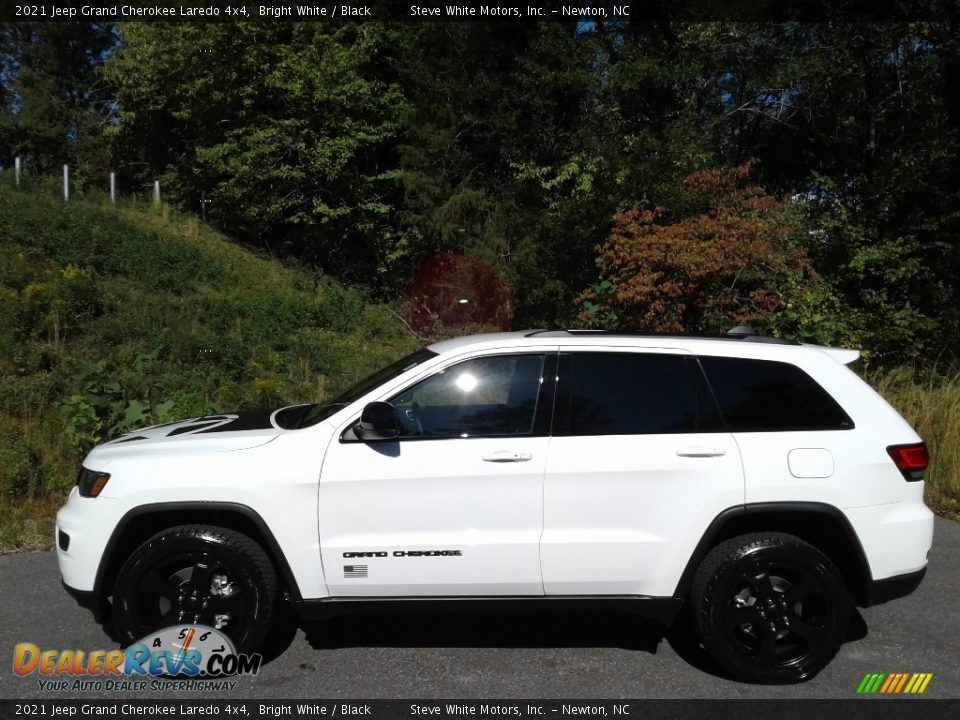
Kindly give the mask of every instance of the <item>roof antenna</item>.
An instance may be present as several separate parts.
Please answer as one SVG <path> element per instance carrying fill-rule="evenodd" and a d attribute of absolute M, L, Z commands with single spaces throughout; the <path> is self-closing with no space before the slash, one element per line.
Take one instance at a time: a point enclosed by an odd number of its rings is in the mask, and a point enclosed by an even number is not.
<path fill-rule="evenodd" d="M 731 329 L 725 334 L 732 336 L 743 335 L 748 336 L 759 335 L 756 331 L 752 326 L 748 325 L 738 325 Z"/>

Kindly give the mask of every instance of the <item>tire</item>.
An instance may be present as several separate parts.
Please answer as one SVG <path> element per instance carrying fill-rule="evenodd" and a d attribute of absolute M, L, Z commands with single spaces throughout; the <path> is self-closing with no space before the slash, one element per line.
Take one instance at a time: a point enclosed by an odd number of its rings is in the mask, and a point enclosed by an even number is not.
<path fill-rule="evenodd" d="M 122 566 L 116 578 L 113 591 L 113 621 L 120 643 L 125 646 L 165 627 L 181 624 L 205 624 L 219 629 L 231 638 L 239 652 L 253 652 L 260 646 L 270 628 L 278 600 L 277 579 L 271 562 L 260 545 L 247 536 L 226 528 L 198 525 L 187 525 L 169 528 L 155 535 L 138 547 Z"/>
<path fill-rule="evenodd" d="M 735 679 L 753 683 L 780 684 L 800 682 L 812 678 L 834 657 L 845 638 L 851 611 L 851 603 L 842 576 L 830 559 L 814 547 L 794 536 L 782 533 L 766 532 L 739 536 L 720 543 L 707 554 L 694 575 L 689 601 L 700 643 L 721 669 Z"/>

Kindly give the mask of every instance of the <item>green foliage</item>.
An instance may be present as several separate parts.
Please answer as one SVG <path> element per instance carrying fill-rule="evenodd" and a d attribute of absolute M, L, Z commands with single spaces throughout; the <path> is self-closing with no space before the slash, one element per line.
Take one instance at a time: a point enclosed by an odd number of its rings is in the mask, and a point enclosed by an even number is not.
<path fill-rule="evenodd" d="M 96 70 L 103 56 L 114 43 L 110 25 L 89 22 L 41 23 L 8 23 L 0 28 L 0 83 L 4 86 L 0 93 L 0 165 L 10 167 L 13 156 L 21 156 L 25 167 L 37 173 L 48 172 L 67 162 L 73 167 L 74 179 L 82 183 L 104 170 L 106 157 L 100 130 L 110 111 L 106 86 L 96 80 Z"/>
<path fill-rule="evenodd" d="M 942 373 L 936 368 L 919 371 L 910 367 L 901 366 L 882 373 L 875 373 L 868 378 L 873 386 L 895 407 L 927 443 L 931 460 L 925 476 L 925 501 L 938 512 L 954 519 L 960 519 L 960 375 Z"/>
<path fill-rule="evenodd" d="M 821 339 L 846 330 L 839 318 L 840 302 L 810 265 L 799 239 L 798 215 L 792 205 L 763 194 L 759 187 L 746 185 L 747 165 L 740 168 L 697 172 L 685 179 L 681 214 L 661 207 L 651 211 L 635 209 L 617 215 L 609 239 L 597 249 L 596 263 L 603 279 L 580 298 L 582 322 L 595 327 L 623 327 L 644 331 L 699 332 L 723 332 L 736 325 L 748 324 L 780 334 L 808 339 Z M 837 320 L 828 328 L 828 314 Z"/>
<path fill-rule="evenodd" d="M 701 101 L 714 150 L 733 163 L 756 157 L 761 180 L 767 189 L 802 197 L 808 211 L 811 259 L 850 310 L 849 322 L 876 361 L 893 364 L 957 351 L 956 282 L 960 269 L 957 239 L 960 235 L 960 84 L 960 47 L 953 22 L 924 22 L 905 24 L 833 23 L 764 25 L 726 24 L 692 27 L 686 37 L 700 57 Z"/>
<path fill-rule="evenodd" d="M 960 325 L 957 279 L 960 275 L 960 44 L 954 21 L 933 19 L 914 23 L 458 23 L 440 24 L 210 23 L 125 23 L 117 29 L 91 23 L 5 25 L 0 32 L 0 165 L 23 153 L 29 169 L 23 184 L 56 192 L 56 180 L 35 175 L 70 161 L 80 186 L 105 187 L 108 165 L 119 168 L 121 192 L 141 192 L 159 178 L 171 206 L 196 211 L 204 191 L 213 222 L 273 255 L 291 256 L 398 301 L 426 263 L 448 252 L 473 256 L 493 266 L 508 283 L 517 326 L 568 324 L 575 314 L 574 295 L 594 283 L 593 252 L 625 209 L 669 207 L 675 222 L 700 214 L 683 189 L 682 178 L 706 168 L 735 167 L 753 160 L 758 181 L 774 198 L 805 206 L 808 256 L 825 282 L 816 291 L 784 281 L 795 297 L 770 331 L 866 343 L 875 361 L 888 364 L 957 351 Z M 57 271 L 74 264 L 100 278 L 122 272 L 159 292 L 190 294 L 216 272 L 195 248 L 154 242 L 140 249 L 171 272 L 138 274 L 112 249 L 129 241 L 104 225 L 97 236 L 73 233 L 68 222 L 57 239 L 36 250 L 56 259 Z M 53 288 L 45 288 L 24 311 L 24 324 L 47 345 L 22 351 L 17 362 L 46 368 L 57 362 L 65 321 Z M 167 348 L 205 354 L 171 338 Z M 235 368 L 244 363 L 236 348 L 225 355 Z M 26 284 L 11 280 L 6 286 L 22 293 Z M 164 220 L 170 205 L 153 209 Z"/>
<path fill-rule="evenodd" d="M 0 497 L 0 526 L 11 522 L 33 538 L 21 513 L 48 514 L 72 483 L 83 454 L 95 444 L 137 427 L 210 413 L 322 400 L 417 345 L 407 329 L 390 313 L 328 279 L 258 258 L 190 220 L 78 203 L 67 206 L 42 194 L 18 193 L 0 185 L 0 338 L 11 338 L 0 346 Z"/>
<path fill-rule="evenodd" d="M 4 502 L 8 502 L 13 498 L 31 497 L 35 491 L 34 485 L 35 469 L 35 459 L 26 443 L 14 432 L 4 432 L 0 439 L 0 491 L 4 497 Z"/>
<path fill-rule="evenodd" d="M 517 327 L 569 323 L 574 292 L 589 282 L 593 246 L 607 233 L 614 213 L 643 199 L 660 202 L 679 178 L 696 167 L 695 135 L 680 111 L 690 97 L 670 50 L 645 35 L 555 22 L 534 25 L 454 23 L 437 32 L 435 26 L 413 26 L 403 35 L 400 80 L 406 90 L 410 109 L 403 117 L 396 176 L 405 193 L 399 216 L 401 237 L 391 267 L 402 280 L 412 277 L 423 263 L 445 252 L 473 254 L 495 266 L 512 284 Z"/>
<path fill-rule="evenodd" d="M 797 273 L 785 279 L 781 289 L 783 300 L 762 328 L 772 335 L 798 341 L 834 347 L 863 347 L 863 332 L 859 322 L 859 317 L 852 314 L 849 308 L 831 285 L 821 279 L 811 282 Z M 864 350 L 863 355 L 866 361 L 872 359 L 870 350 Z"/>
<path fill-rule="evenodd" d="M 391 181 L 381 173 L 384 148 L 394 137 L 404 101 L 396 86 L 379 72 L 390 46 L 381 25 L 340 25 L 324 23 L 162 24 L 125 24 L 119 31 L 123 45 L 104 63 L 103 74 L 114 86 L 123 109 L 113 139 L 118 153 L 142 158 L 141 174 L 126 180 L 137 184 L 159 176 L 168 195 L 180 205 L 198 208 L 201 192 L 206 193 L 212 218 L 237 234 L 354 277 L 373 271 L 381 258 L 380 239 L 392 208 Z"/>
<path fill-rule="evenodd" d="M 613 308 L 617 301 L 617 288 L 613 281 L 608 278 L 602 280 L 589 288 L 580 304 L 581 311 L 580 322 L 588 328 L 613 330 L 620 329 L 620 320 L 616 312 Z"/>
<path fill-rule="evenodd" d="M 74 391 L 62 400 L 60 407 L 66 439 L 75 451 L 82 452 L 111 437 L 144 426 L 166 422 L 177 418 L 170 413 L 176 405 L 172 399 L 152 404 L 148 401 L 130 397 L 130 392 L 125 390 L 108 369 L 106 360 L 100 360 L 85 367 L 83 372 L 70 378 L 68 385 Z M 142 355 L 134 364 L 134 369 L 143 369 L 145 365 Z"/>
<path fill-rule="evenodd" d="M 23 191 L 50 196 L 33 202 L 10 192 L 11 172 L 0 179 L 0 429 L 21 435 L 5 447 L 12 468 L 35 467 L 7 483 L 37 497 L 64 483 L 85 446 L 139 422 L 286 400 L 320 399 L 410 344 L 395 319 L 330 278 L 361 285 L 398 305 L 412 300 L 411 282 L 435 259 L 451 252 L 482 262 L 506 281 L 504 297 L 517 327 L 569 325 L 579 311 L 589 326 L 624 327 L 637 323 L 618 300 L 650 267 L 597 277 L 593 259 L 627 209 L 670 208 L 655 224 L 691 229 L 711 210 L 682 184 L 693 172 L 748 164 L 792 231 L 776 257 L 743 257 L 733 242 L 723 271 L 700 279 L 699 296 L 728 297 L 726 288 L 745 289 L 740 305 L 697 308 L 690 329 L 723 329 L 743 315 L 775 334 L 824 344 L 861 346 L 872 367 L 956 359 L 960 343 L 960 38 L 954 20 L 909 23 L 372 23 L 122 23 L 17 23 L 0 26 L 0 167 L 24 157 Z M 287 268 L 246 255 L 173 209 L 197 212 L 204 192 L 211 222 L 260 250 L 319 268 L 321 275 Z M 75 197 L 102 200 L 109 170 L 117 170 L 122 209 L 107 211 L 58 200 L 60 164 L 70 163 Z M 137 212 L 138 200 L 159 178 L 166 203 Z M 765 237 L 768 221 L 742 213 L 735 219 Z M 447 288 L 453 297 L 479 288 L 466 275 Z M 815 273 L 780 261 L 794 251 L 804 254 Z M 674 294 L 669 278 L 652 284 L 646 296 Z M 666 303 L 657 319 L 682 315 L 690 309 Z"/>

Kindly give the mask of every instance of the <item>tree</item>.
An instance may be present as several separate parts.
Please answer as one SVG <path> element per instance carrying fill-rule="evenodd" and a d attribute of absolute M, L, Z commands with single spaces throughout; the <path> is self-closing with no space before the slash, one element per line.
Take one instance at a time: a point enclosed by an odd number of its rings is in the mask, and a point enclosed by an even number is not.
<path fill-rule="evenodd" d="M 960 85 L 956 15 L 951 19 L 915 23 L 723 24 L 693 27 L 686 39 L 699 49 L 701 122 L 719 159 L 734 164 L 756 157 L 758 177 L 765 187 L 781 194 L 803 196 L 810 226 L 815 232 L 807 246 L 812 260 L 854 314 L 867 346 L 894 361 L 937 354 L 955 343 L 960 323 L 956 309 L 960 265 L 960 106 L 955 89 Z"/>
<path fill-rule="evenodd" d="M 443 252 L 470 253 L 500 268 L 514 290 L 519 327 L 569 323 L 576 291 L 589 281 L 593 245 L 608 232 L 613 213 L 639 202 L 660 202 L 673 192 L 679 179 L 703 161 L 694 148 L 700 141 L 685 117 L 688 78 L 678 66 L 674 41 L 656 32 L 608 25 L 553 22 L 515 25 L 468 23 L 411 27 L 404 39 L 401 74 L 409 105 L 402 127 L 397 176 L 404 190 L 398 275 L 407 278 L 426 260 Z"/>
<path fill-rule="evenodd" d="M 762 193 L 758 187 L 745 184 L 748 166 L 733 169 L 702 171 L 690 175 L 684 183 L 688 212 L 678 216 L 661 207 L 651 210 L 633 209 L 616 215 L 609 239 L 595 249 L 602 282 L 580 296 L 581 320 L 590 325 L 610 325 L 642 331 L 721 332 L 739 324 L 770 326 L 775 315 L 802 300 L 806 287 L 820 282 L 799 243 L 799 215 L 789 204 Z"/>
<path fill-rule="evenodd" d="M 201 24 L 126 24 L 120 32 L 124 43 L 103 70 L 117 90 L 121 121 L 116 137 L 119 155 L 145 163 L 131 175 L 134 182 L 160 177 L 174 203 L 197 208 L 201 192 L 207 192 L 213 220 L 241 237 L 316 264 L 347 279 L 370 278 L 389 250 L 384 244 L 394 201 L 393 181 L 385 174 L 391 168 L 390 149 L 404 101 L 394 84 L 382 78 L 381 65 L 389 65 L 389 32 L 380 24 L 277 23 Z"/>
<path fill-rule="evenodd" d="M 0 48 L 5 59 L 0 71 L 3 87 L 1 95 L 3 120 L 0 124 L 0 142 L 7 136 L 0 151 L 0 163 L 8 164 L 13 156 L 21 156 L 25 164 L 38 173 L 50 172 L 66 162 L 73 166 L 75 179 L 82 180 L 104 165 L 106 154 L 102 141 L 104 129 L 110 121 L 112 110 L 108 88 L 97 76 L 97 70 L 115 42 L 112 26 L 100 23 L 10 23 L 0 28 Z"/>

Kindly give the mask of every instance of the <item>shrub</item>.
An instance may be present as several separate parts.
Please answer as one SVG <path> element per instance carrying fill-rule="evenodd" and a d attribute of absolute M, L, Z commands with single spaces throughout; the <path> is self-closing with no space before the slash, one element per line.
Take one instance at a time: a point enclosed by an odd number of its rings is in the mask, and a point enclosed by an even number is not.
<path fill-rule="evenodd" d="M 34 496 L 37 482 L 36 462 L 26 442 L 15 432 L 10 432 L 11 428 L 5 427 L 0 435 L 0 496 L 6 502 L 13 498 L 28 497 Z"/>
<path fill-rule="evenodd" d="M 831 311 L 835 299 L 808 261 L 801 243 L 801 217 L 788 203 L 763 194 L 759 188 L 745 184 L 748 167 L 698 172 L 685 179 L 685 207 L 674 215 L 665 208 L 628 210 L 616 216 L 611 234 L 596 250 L 601 281 L 578 298 L 581 322 L 593 327 L 615 326 L 646 331 L 723 331 L 741 323 L 773 328 L 777 314 L 784 312 L 797 333 L 803 334 L 819 322 L 818 311 Z"/>

